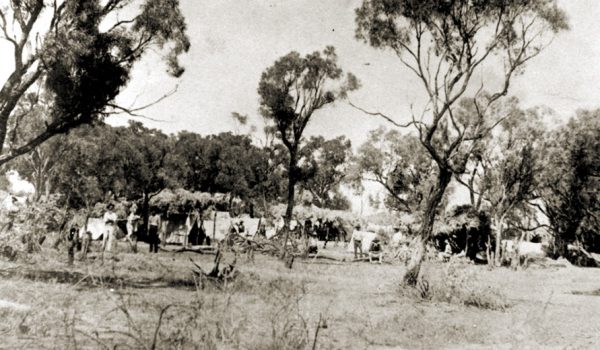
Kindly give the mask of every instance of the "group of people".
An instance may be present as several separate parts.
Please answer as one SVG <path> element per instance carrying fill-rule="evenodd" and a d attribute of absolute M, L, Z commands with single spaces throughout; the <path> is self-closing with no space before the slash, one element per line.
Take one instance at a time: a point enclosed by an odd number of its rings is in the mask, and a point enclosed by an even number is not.
<path fill-rule="evenodd" d="M 313 224 L 312 217 L 308 217 L 304 222 L 304 234 L 311 239 L 324 241 L 324 245 L 323 248 L 326 248 L 328 242 L 341 240 L 346 241 L 347 233 L 339 219 L 317 218 Z"/>
<path fill-rule="evenodd" d="M 110 252 L 113 248 L 117 229 L 117 221 L 118 217 L 114 210 L 114 206 L 111 202 L 107 207 L 106 211 L 102 217 L 106 227 L 106 234 L 103 235 L 103 239 L 102 250 Z M 162 223 L 161 217 L 158 211 L 154 209 L 150 211 L 150 214 L 148 220 L 148 240 L 150 253 L 157 253 L 160 242 L 159 233 L 159 229 Z M 134 203 L 129 210 L 129 215 L 127 216 L 126 231 L 126 238 L 130 243 L 135 244 L 139 227 L 139 222 L 141 217 L 138 213 L 138 206 Z"/>
<path fill-rule="evenodd" d="M 368 252 L 369 262 L 372 263 L 375 258 L 381 264 L 383 261 L 383 250 L 382 243 L 379 237 L 375 236 L 371 241 L 369 245 Z M 356 224 L 352 236 L 353 243 L 354 257 L 356 259 L 362 258 L 363 254 L 363 248 L 364 232 L 360 230 L 360 225 Z"/>
<path fill-rule="evenodd" d="M 103 224 L 102 241 L 101 252 L 108 254 L 112 254 L 115 248 L 118 216 L 113 203 L 109 203 L 101 219 Z M 79 225 L 73 225 L 66 236 L 68 257 L 69 264 L 73 263 L 76 251 L 81 249 L 81 259 L 86 259 L 92 239 L 92 233 L 88 230 L 82 230 L 81 237 L 79 233 L 80 229 Z M 126 223 L 126 234 L 125 238 L 131 245 L 134 250 L 136 249 L 137 236 L 140 224 L 141 217 L 138 213 L 138 207 L 134 203 L 130 208 Z M 161 217 L 157 210 L 151 210 L 148 222 L 148 241 L 151 253 L 157 253 L 160 242 L 159 233 L 159 229 L 161 225 Z"/>

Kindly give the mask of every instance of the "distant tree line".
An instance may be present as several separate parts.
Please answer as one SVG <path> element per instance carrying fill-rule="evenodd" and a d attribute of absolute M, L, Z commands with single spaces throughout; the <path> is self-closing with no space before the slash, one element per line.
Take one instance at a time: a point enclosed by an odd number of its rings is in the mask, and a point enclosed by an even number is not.
<path fill-rule="evenodd" d="M 68 135 L 58 136 L 38 147 L 32 152 L 9 163 L 5 168 L 15 168 L 23 176 L 36 185 L 38 199 L 43 195 L 58 193 L 62 195 L 64 204 L 73 209 L 91 208 L 95 203 L 115 198 L 141 201 L 143 213 L 147 212 L 150 199 L 165 188 L 183 188 L 190 191 L 227 194 L 231 200 L 240 199 L 245 205 L 246 211 L 253 215 L 257 211 L 264 212 L 270 204 L 284 201 L 287 190 L 285 180 L 287 157 L 279 145 L 259 146 L 253 143 L 250 135 L 240 135 L 229 132 L 205 136 L 186 131 L 173 135 L 168 135 L 159 130 L 145 127 L 139 122 L 130 121 L 128 126 L 114 127 L 100 122 L 72 130 Z M 302 149 L 299 165 L 301 173 L 298 191 L 310 193 L 309 202 L 323 208 L 349 209 L 349 201 L 338 191 L 344 176 L 344 168 L 351 154 L 351 143 L 343 137 L 327 140 L 321 137 L 310 137 Z"/>

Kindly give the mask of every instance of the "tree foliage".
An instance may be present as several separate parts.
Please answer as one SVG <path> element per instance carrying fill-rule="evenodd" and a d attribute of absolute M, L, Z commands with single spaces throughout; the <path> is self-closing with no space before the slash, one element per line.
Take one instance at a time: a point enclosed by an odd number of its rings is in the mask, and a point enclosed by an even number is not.
<path fill-rule="evenodd" d="M 291 220 L 294 204 L 295 186 L 304 176 L 299 165 L 299 154 L 305 129 L 316 111 L 346 96 L 347 92 L 358 87 L 358 82 L 352 74 L 348 74 L 346 81 L 342 84 L 335 84 L 342 78 L 342 69 L 338 67 L 337 56 L 333 47 L 328 47 L 322 52 L 315 52 L 302 57 L 298 52 L 292 52 L 280 58 L 271 66 L 264 71 L 259 82 L 258 92 L 260 97 L 260 106 L 262 114 L 274 124 L 278 138 L 288 151 L 287 175 L 288 179 L 288 206 L 286 212 L 286 224 Z"/>
<path fill-rule="evenodd" d="M 359 149 L 353 161 L 355 166 L 354 181 L 359 182 L 364 180 L 379 183 L 385 190 L 387 195 L 384 201 L 386 207 L 401 212 L 410 213 L 421 210 L 426 197 L 434 183 L 436 175 L 436 168 L 418 138 L 412 135 L 404 135 L 395 130 L 387 130 L 383 128 L 370 131 L 368 139 Z"/>
<path fill-rule="evenodd" d="M 313 204 L 321 208 L 338 209 L 347 206 L 340 191 L 340 185 L 345 179 L 347 174 L 349 159 L 351 155 L 351 142 L 343 136 L 328 140 L 321 136 L 312 136 L 306 143 L 300 152 L 311 169 L 310 174 L 303 179 L 300 184 L 301 188 L 310 192 L 313 198 Z"/>
<path fill-rule="evenodd" d="M 411 284 L 416 283 L 425 249 L 425 243 L 431 236 L 437 209 L 451 180 L 453 174 L 462 174 L 466 169 L 467 163 L 479 140 L 485 137 L 502 119 L 494 119 L 493 106 L 507 93 L 512 78 L 523 70 L 525 64 L 539 54 L 554 34 L 567 28 L 566 17 L 555 1 L 545 0 L 489 1 L 460 0 L 456 1 L 364 0 L 361 7 L 356 10 L 357 38 L 379 49 L 388 49 L 396 54 L 401 64 L 414 74 L 423 88 L 427 101 L 420 116 L 413 114 L 410 122 L 402 125 L 382 113 L 370 113 L 381 116 L 399 126 L 414 125 L 419 135 L 419 139 L 438 168 L 436 184 L 429 194 L 423 211 L 419 245 L 405 276 L 405 281 Z M 467 99 L 473 89 L 473 77 L 485 62 L 491 62 L 497 67 L 504 67 L 502 82 L 498 86 L 482 83 L 472 97 Z M 460 113 L 461 110 L 475 113 Z"/>
<path fill-rule="evenodd" d="M 108 114 L 128 110 L 114 104 L 114 99 L 129 81 L 131 69 L 150 48 L 165 49 L 169 73 L 179 77 L 183 72 L 176 57 L 189 49 L 189 41 L 185 34 L 186 25 L 177 0 L 145 0 L 137 2 L 121 0 L 46 1 L 42 0 L 12 1 L 0 7 L 0 38 L 12 45 L 12 52 L 3 53 L 7 62 L 13 61 L 13 69 L 0 89 L 0 165 L 18 156 L 26 153 L 55 135 L 63 133 L 79 125 L 101 119 Z M 18 142 L 12 142 L 7 148 L 7 135 L 18 132 L 23 118 L 34 118 L 41 126 Z M 32 99 L 32 93 L 34 102 L 41 94 L 47 101 L 48 110 L 42 114 L 20 114 L 17 107 Z"/>
<path fill-rule="evenodd" d="M 543 204 L 540 208 L 547 216 L 555 236 L 555 244 L 559 255 L 565 256 L 567 244 L 578 243 L 593 251 L 600 252 L 600 240 L 598 236 L 600 224 L 600 132 L 599 111 L 581 111 L 563 127 L 548 134 L 542 155 L 543 170 L 540 176 L 541 187 L 539 191 Z"/>

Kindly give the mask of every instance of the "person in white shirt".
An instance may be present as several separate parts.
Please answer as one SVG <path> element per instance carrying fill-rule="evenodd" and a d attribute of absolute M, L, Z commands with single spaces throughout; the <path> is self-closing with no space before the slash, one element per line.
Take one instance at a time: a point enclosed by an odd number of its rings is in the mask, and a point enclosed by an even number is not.
<path fill-rule="evenodd" d="M 114 206 L 111 202 L 107 207 L 107 209 L 103 217 L 105 225 L 105 233 L 103 236 L 103 241 L 102 250 L 104 251 L 111 252 L 113 248 L 115 236 L 115 230 L 117 219 L 117 214 L 113 210 Z"/>
<path fill-rule="evenodd" d="M 133 234 L 138 231 L 137 230 L 138 224 L 140 217 L 137 213 L 137 206 L 134 202 L 130 209 L 130 212 L 127 218 L 127 226 L 126 224 L 128 238 L 131 238 Z"/>
<path fill-rule="evenodd" d="M 357 224 L 354 230 L 352 235 L 352 239 L 354 243 L 354 258 L 357 259 L 357 252 L 360 251 L 360 253 L 359 257 L 362 258 L 363 254 L 362 245 L 363 234 L 360 230 L 360 225 Z"/>

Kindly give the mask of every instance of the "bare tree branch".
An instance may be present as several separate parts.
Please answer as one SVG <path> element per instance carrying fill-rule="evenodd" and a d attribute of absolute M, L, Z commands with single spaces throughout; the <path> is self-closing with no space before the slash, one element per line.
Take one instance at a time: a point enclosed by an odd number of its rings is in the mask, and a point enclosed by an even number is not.
<path fill-rule="evenodd" d="M 390 117 L 380 112 L 371 112 L 364 109 L 353 104 L 352 102 L 348 101 L 348 104 L 354 108 L 366 114 L 374 116 L 378 116 L 384 119 L 395 126 L 401 128 L 405 128 L 414 125 L 420 124 L 425 125 L 425 124 L 419 121 L 413 120 L 405 124 L 400 124 L 395 121 Z"/>

